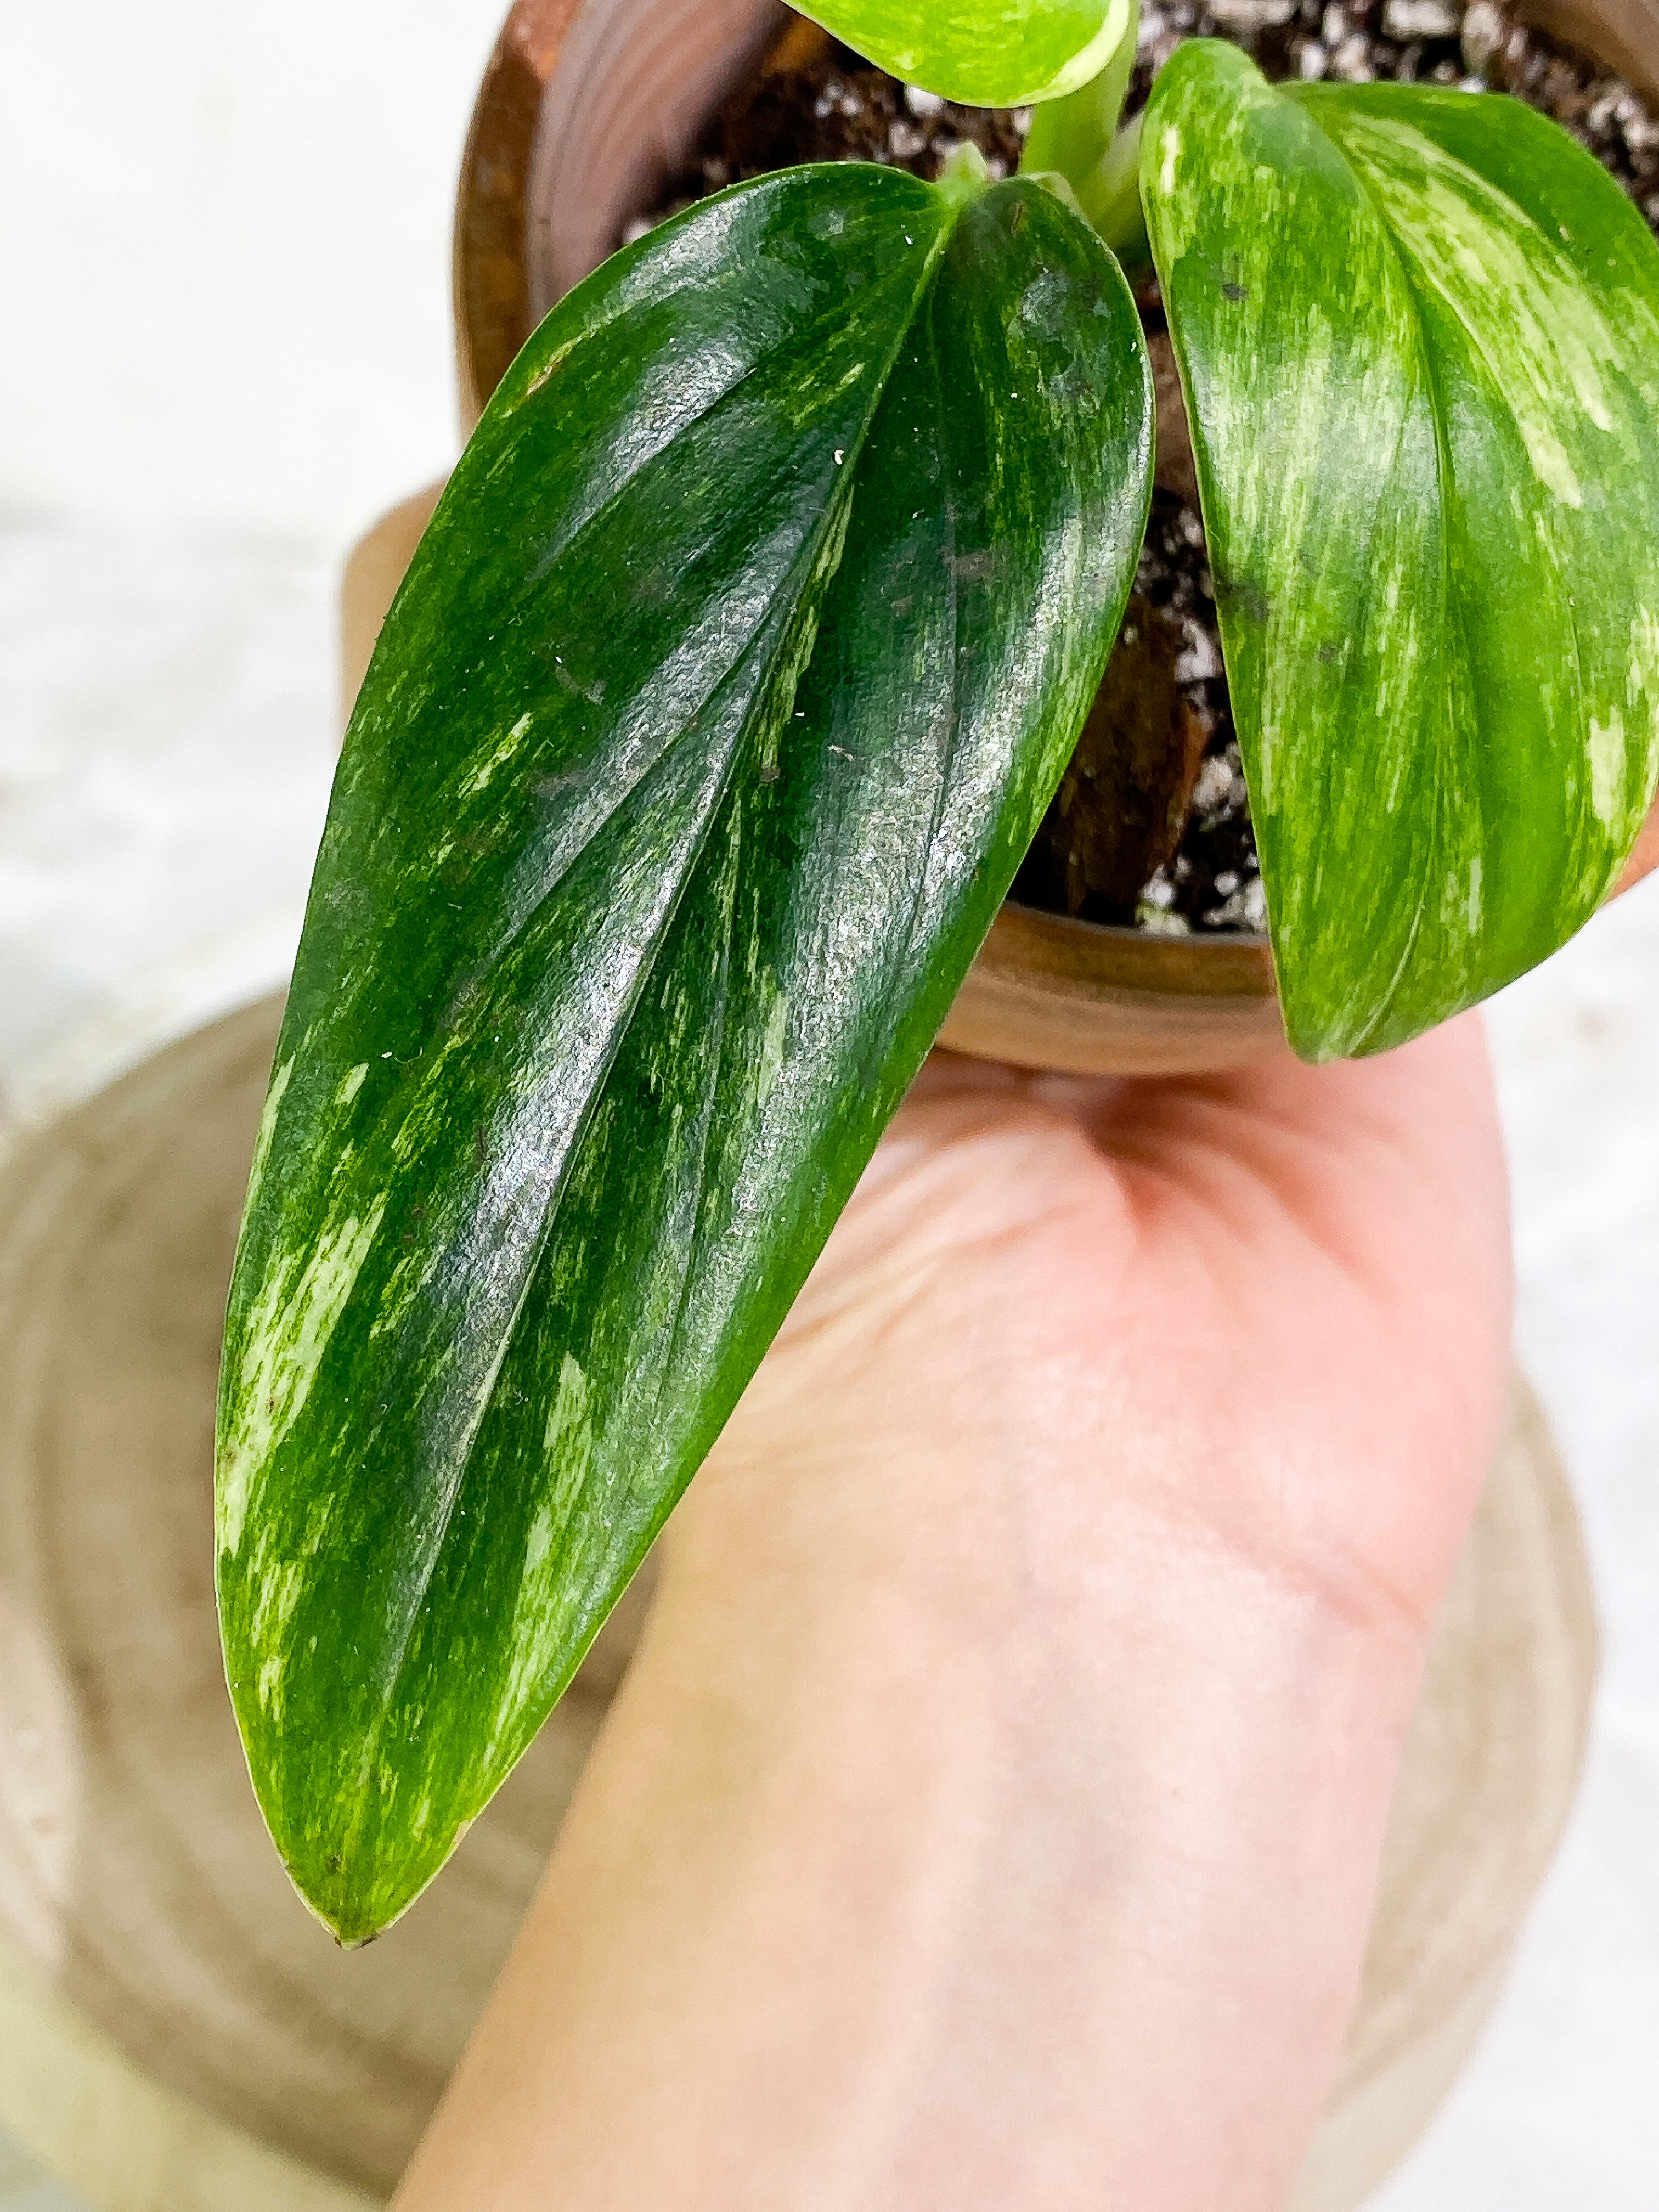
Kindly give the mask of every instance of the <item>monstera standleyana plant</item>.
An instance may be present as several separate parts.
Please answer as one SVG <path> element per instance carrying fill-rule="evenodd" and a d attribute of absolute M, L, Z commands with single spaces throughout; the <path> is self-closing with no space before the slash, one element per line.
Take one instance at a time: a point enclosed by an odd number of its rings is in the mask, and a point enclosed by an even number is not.
<path fill-rule="evenodd" d="M 1230 46 L 1191 42 L 1164 68 L 1138 126 L 1117 134 L 1133 30 L 1125 0 L 826 0 L 814 12 L 845 40 L 923 87 L 970 101 L 1041 100 L 1023 174 L 999 183 L 965 150 L 938 185 L 857 163 L 782 171 L 699 204 L 618 253 L 552 310 L 501 383 L 442 499 L 385 628 L 346 740 L 256 1156 L 228 1313 L 219 1434 L 218 1584 L 230 1683 L 260 1802 L 295 1884 L 345 1942 L 389 1923 L 434 1873 L 538 1729 L 745 1386 L 937 1030 L 1051 798 L 1100 679 L 1133 580 L 1152 483 L 1153 383 L 1121 256 L 1154 263 L 1181 370 L 1290 1039 L 1312 1059 L 1386 1048 L 1474 1002 L 1549 953 L 1596 908 L 1636 839 L 1659 773 L 1659 249 L 1610 178 L 1559 128 L 1504 96 L 1382 85 L 1273 88 Z"/>

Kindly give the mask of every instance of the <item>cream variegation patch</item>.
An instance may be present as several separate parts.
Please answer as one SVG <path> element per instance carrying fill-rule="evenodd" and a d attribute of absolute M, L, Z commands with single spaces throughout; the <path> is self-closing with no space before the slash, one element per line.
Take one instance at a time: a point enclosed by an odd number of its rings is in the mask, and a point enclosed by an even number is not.
<path fill-rule="evenodd" d="M 319 1236 L 305 1260 L 273 1254 L 268 1262 L 258 1297 L 244 1321 L 235 1395 L 236 1416 L 221 1450 L 217 1498 L 217 1540 L 220 1550 L 239 1550 L 250 1503 L 276 1451 L 302 1410 L 324 1354 L 378 1231 L 385 1206 L 383 1199 L 365 1217 L 348 1214 Z"/>
<path fill-rule="evenodd" d="M 294 1058 L 292 1054 L 272 1072 L 254 1147 L 244 1213 L 251 1212 L 262 1182 L 282 1102 L 293 1072 Z"/>
<path fill-rule="evenodd" d="M 1647 726 L 1650 775 L 1659 755 L 1659 616 L 1641 606 L 1632 618 L 1626 698 L 1635 717 Z"/>
<path fill-rule="evenodd" d="M 1397 246 L 1414 273 L 1452 313 L 1512 416 L 1536 477 L 1558 501 L 1576 509 L 1584 501 L 1579 461 L 1587 428 L 1606 437 L 1620 435 L 1609 377 L 1630 367 L 1626 343 L 1565 252 L 1504 193 L 1423 133 L 1396 118 L 1348 111 L 1331 118 L 1335 135 L 1390 224 Z"/>
<path fill-rule="evenodd" d="M 1060 97 L 1092 82 L 1106 68 L 1129 31 L 1129 0 L 1111 0 L 1100 31 L 1056 73 L 1047 89 L 1048 97 Z"/>
<path fill-rule="evenodd" d="M 545 1674 L 565 1598 L 558 1536 L 569 1520 L 590 1470 L 594 1443 L 589 1383 L 580 1363 L 568 1351 L 562 1357 L 558 1377 L 544 1431 L 545 1490 L 531 1522 L 510 1632 L 508 1674 L 499 1707 L 495 1738 L 497 1743 L 522 1717 Z"/>
<path fill-rule="evenodd" d="M 1622 817 L 1626 764 L 1626 733 L 1621 714 L 1614 708 L 1604 722 L 1592 716 L 1589 724 L 1588 758 L 1590 777 L 1590 796 L 1593 811 L 1605 827 L 1615 828 Z"/>

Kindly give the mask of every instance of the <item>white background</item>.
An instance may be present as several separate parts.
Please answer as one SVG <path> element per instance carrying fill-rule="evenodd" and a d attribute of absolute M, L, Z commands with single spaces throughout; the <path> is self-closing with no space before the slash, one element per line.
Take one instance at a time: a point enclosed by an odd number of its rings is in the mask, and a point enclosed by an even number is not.
<path fill-rule="evenodd" d="M 0 504 L 15 510 L 213 524 L 337 541 L 401 492 L 431 479 L 452 449 L 447 258 L 453 195 L 467 116 L 507 0 L 0 0 Z"/>
<path fill-rule="evenodd" d="M 76 1053 L 118 1007 L 157 1032 L 185 1026 L 284 966 L 294 937 L 331 758 L 334 564 L 349 537 L 453 457 L 447 256 L 453 190 L 468 109 L 505 0 L 0 0 L 0 1111 L 38 1112 L 53 1082 L 77 1083 Z M 1659 878 L 1496 1005 L 1492 1024 L 1516 1183 L 1522 1350 L 1574 1467 L 1595 1560 L 1607 1648 L 1596 1739 L 1583 1801 L 1491 2034 L 1431 2137 L 1376 2203 L 1381 2212 L 1654 2212 L 1659 2196 Z M 63 2212 L 71 2201 L 0 2147 L 0 2208 Z"/>

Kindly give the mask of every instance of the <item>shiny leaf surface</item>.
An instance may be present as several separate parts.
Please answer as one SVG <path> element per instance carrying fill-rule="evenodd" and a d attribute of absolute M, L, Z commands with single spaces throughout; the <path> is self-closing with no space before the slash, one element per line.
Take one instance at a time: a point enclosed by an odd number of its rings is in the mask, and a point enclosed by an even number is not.
<path fill-rule="evenodd" d="M 538 1729 L 749 1378 L 934 1034 L 1052 793 L 1094 691 L 1133 574 L 1150 492 L 1152 393 L 1133 301 L 1088 226 L 1030 181 L 939 190 L 888 169 L 786 171 L 703 204 L 617 256 L 553 311 L 502 382 L 442 500 L 384 630 L 344 747 L 257 1157 L 230 1304 L 219 1426 L 219 1587 L 229 1678 L 261 1803 L 297 1886 L 347 1941 L 386 1925 L 432 1875 Z"/>
<path fill-rule="evenodd" d="M 801 10 L 861 55 L 905 81 L 969 106 L 1013 106 L 1055 99 L 1080 89 L 1105 70 L 1131 31 L 1130 0 L 816 0 Z"/>
<path fill-rule="evenodd" d="M 1554 125 L 1506 97 L 1393 86 L 1271 88 L 1236 49 L 1206 41 L 1181 48 L 1157 81 L 1142 138 L 1142 195 L 1189 407 L 1232 697 L 1251 793 L 1287 1024 L 1297 1048 L 1316 1059 L 1385 1048 L 1476 1001 L 1543 958 L 1585 921 L 1611 887 L 1643 822 L 1659 769 L 1659 252 L 1638 214 L 1594 159 Z"/>

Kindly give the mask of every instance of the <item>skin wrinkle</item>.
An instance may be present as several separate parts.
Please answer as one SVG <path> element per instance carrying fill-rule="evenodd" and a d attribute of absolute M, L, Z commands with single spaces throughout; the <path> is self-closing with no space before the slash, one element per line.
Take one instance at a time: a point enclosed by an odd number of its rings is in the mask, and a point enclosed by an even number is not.
<path fill-rule="evenodd" d="M 1172 1480 L 1153 1508 L 1167 1541 L 1192 1546 L 1243 1575 L 1257 1588 L 1313 1620 L 1327 1620 L 1370 1640 L 1397 1643 L 1405 1650 L 1416 1650 L 1431 1632 L 1438 1612 L 1404 1576 L 1389 1574 L 1370 1559 L 1359 1542 L 1344 1543 L 1326 1531 L 1328 1552 L 1317 1568 L 1283 1555 L 1276 1535 L 1265 1534 L 1255 1515 L 1243 1515 L 1224 1521 L 1200 1512 Z"/>
<path fill-rule="evenodd" d="M 1314 1133 L 1276 1122 L 1272 1115 L 1253 1114 L 1249 1152 L 1255 1164 L 1240 1169 L 1237 1114 L 1218 1085 L 1218 1096 L 1184 1097 L 1179 1118 L 1171 1124 L 1133 1119 L 1110 1122 L 1101 1133 L 1120 1169 L 1136 1216 L 1169 1235 L 1194 1207 L 1231 1231 L 1231 1242 L 1191 1238 L 1192 1243 L 1222 1252 L 1247 1249 L 1270 1192 L 1316 1191 L 1332 1164 L 1328 1146 Z M 1321 1589 L 1342 1618 L 1357 1628 L 1407 1626 L 1426 1630 L 1430 1619 L 1422 1600 L 1395 1579 L 1366 1572 L 1358 1556 L 1352 1553 L 1320 1578 L 1293 1573 L 1287 1580 L 1292 1590 Z M 1364 1267 L 1350 1230 L 1334 1217 L 1322 1222 L 1316 1212 L 1299 1216 L 1292 1204 L 1291 1216 L 1313 1269 L 1334 1266 L 1350 1293 L 1363 1289 Z M 1228 1549 L 1253 1559 L 1259 1547 L 1251 1523 L 1218 1531 Z M 1248 1305 L 1252 1288 L 1248 1271 L 1218 1302 L 1230 1308 Z M 1229 1134 L 1236 1152 L 1228 1157 Z"/>
<path fill-rule="evenodd" d="M 884 1212 L 904 1222 L 910 1240 L 921 1239 L 919 1254 L 905 1249 L 904 1240 L 894 1240 L 898 1256 L 890 1266 L 875 1256 L 868 1261 L 881 1308 L 896 1317 L 920 1307 L 962 1257 L 964 1249 L 957 1208 L 950 1205 L 951 1187 L 960 1181 L 965 1164 L 986 1151 L 987 1139 L 1006 1127 L 1006 1112 L 963 1100 L 947 1132 L 932 1133 L 924 1154 L 907 1158 L 902 1120 L 880 1148 L 865 1182 L 835 1231 L 841 1243 L 859 1248 L 867 1200 L 878 1195 Z M 831 1284 L 821 1290 L 805 1310 L 798 1303 L 778 1333 L 780 1345 L 810 1344 L 820 1330 L 833 1331 L 846 1319 Z M 949 1054 L 935 1054 L 919 1079 L 911 1099 L 948 1101 L 952 1072 L 959 1065 L 979 1070 L 975 1063 L 957 1063 Z M 1028 1234 L 1029 1223 L 988 1224 L 975 1231 L 966 1248 L 977 1259 L 993 1261 L 1015 1239 Z M 1028 1103 L 1030 1146 L 1047 1148 L 1067 1121 L 1034 1100 Z M 1133 1249 L 1133 1218 L 1126 1206 L 1121 1221 L 1123 1243 L 1115 1236 L 1111 1248 L 1128 1264 Z M 1060 1219 L 1068 1201 L 1056 1199 L 1049 1218 Z M 1088 1148 L 1079 1141 L 1079 1164 L 1086 1163 Z M 1030 1086 L 1018 1081 L 1012 1087 L 1024 1093 Z"/>
<path fill-rule="evenodd" d="M 1266 1189 L 1276 1189 L 1286 1197 L 1286 1210 L 1316 1252 L 1353 1283 L 1362 1262 L 1349 1240 L 1341 1217 L 1314 1213 L 1310 1202 L 1334 1164 L 1328 1141 L 1290 1116 L 1279 1118 L 1257 1106 L 1248 1118 L 1252 1162 L 1243 1176 L 1227 1150 L 1230 1122 L 1234 1146 L 1237 1144 L 1239 1109 L 1224 1096 L 1194 1103 L 1179 1127 L 1182 1173 L 1218 1221 L 1229 1222 L 1237 1232 L 1247 1227 L 1247 1210 L 1256 1209 Z M 1367 1131 L 1362 1124 L 1352 1132 L 1351 1145 L 1370 1140 L 1383 1155 L 1385 1130 Z M 1114 1152 L 1128 1157 L 1136 1135 L 1119 1127 L 1113 1131 Z M 1206 1180 L 1200 1193 L 1189 1170 L 1197 1158 L 1205 1159 L 1213 1170 L 1213 1181 Z M 1148 1132 L 1141 1140 L 1158 1146 L 1158 1133 Z M 1309 1204 L 1298 1200 L 1304 1192 L 1310 1194 Z"/>

